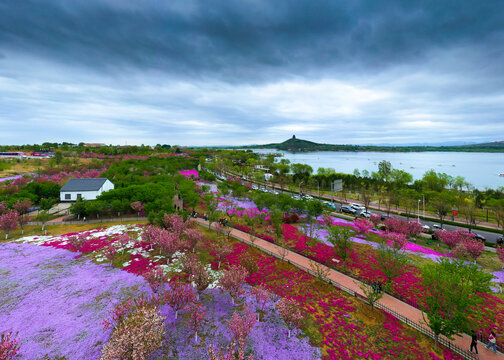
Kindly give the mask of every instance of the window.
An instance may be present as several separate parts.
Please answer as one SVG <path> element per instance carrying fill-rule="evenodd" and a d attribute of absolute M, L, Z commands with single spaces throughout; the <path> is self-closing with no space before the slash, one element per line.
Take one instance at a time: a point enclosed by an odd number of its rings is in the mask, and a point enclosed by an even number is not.
<path fill-rule="evenodd" d="M 71 194 L 65 194 L 65 200 L 71 200 Z"/>
<path fill-rule="evenodd" d="M 78 199 L 82 198 L 82 194 L 77 194 L 77 199 Z"/>

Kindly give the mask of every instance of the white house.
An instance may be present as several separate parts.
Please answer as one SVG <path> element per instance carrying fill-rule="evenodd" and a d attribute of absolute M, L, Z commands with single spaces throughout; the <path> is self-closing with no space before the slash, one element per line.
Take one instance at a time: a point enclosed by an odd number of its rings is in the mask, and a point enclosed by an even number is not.
<path fill-rule="evenodd" d="M 97 196 L 101 194 L 106 191 L 114 189 L 114 185 L 111 181 L 106 178 L 80 178 L 78 179 L 71 179 L 61 188 L 60 193 L 60 201 L 64 202 L 75 201 L 80 198 L 87 200 L 95 200 Z"/>

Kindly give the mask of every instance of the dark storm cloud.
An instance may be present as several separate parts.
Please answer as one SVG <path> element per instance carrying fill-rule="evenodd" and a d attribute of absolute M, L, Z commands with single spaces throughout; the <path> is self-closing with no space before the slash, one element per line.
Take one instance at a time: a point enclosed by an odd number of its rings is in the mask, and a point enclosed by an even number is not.
<path fill-rule="evenodd" d="M 215 78 L 226 81 L 270 81 L 272 76 L 307 75 L 324 76 L 327 72 L 344 76 L 346 71 L 360 71 L 364 74 L 385 69 L 393 65 L 424 61 L 430 49 L 477 44 L 480 51 L 489 52 L 502 41 L 503 2 L 477 1 L 294 1 L 290 0 L 264 1 L 172 1 L 160 2 L 80 0 L 76 1 L 18 0 L 4 0 L 0 5 L 0 48 L 25 52 L 64 63 L 68 62 L 107 72 L 139 68 L 158 70 L 164 73 L 203 78 Z M 496 60 L 502 59 L 502 52 L 496 55 Z M 491 67 L 494 60 L 488 59 Z"/>

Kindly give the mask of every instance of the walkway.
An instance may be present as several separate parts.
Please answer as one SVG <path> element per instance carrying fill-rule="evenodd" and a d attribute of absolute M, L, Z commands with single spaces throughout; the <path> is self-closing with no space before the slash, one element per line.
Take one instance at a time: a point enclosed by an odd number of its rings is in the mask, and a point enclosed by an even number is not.
<path fill-rule="evenodd" d="M 233 228 L 229 234 L 234 238 L 249 245 L 254 246 L 263 251 L 286 261 L 300 268 L 313 273 L 317 267 L 329 272 L 326 278 L 340 285 L 334 285 L 348 292 L 353 292 L 359 296 L 364 297 L 363 291 L 359 287 L 360 282 L 335 270 L 326 267 L 303 256 L 276 245 Z M 421 311 L 385 293 L 377 307 L 384 306 L 392 310 L 401 316 L 427 327 L 424 322 Z M 493 352 L 486 349 L 485 344 L 479 343 L 478 348 L 480 354 L 478 358 L 484 360 L 503 359 L 502 354 L 495 355 Z M 471 340 L 468 335 L 456 336 L 452 343 L 464 350 L 468 351 Z M 208 227 L 208 221 L 199 218 L 194 220 L 199 224 Z M 211 226 L 215 228 L 215 222 Z M 470 354 L 465 358 L 470 358 Z"/>

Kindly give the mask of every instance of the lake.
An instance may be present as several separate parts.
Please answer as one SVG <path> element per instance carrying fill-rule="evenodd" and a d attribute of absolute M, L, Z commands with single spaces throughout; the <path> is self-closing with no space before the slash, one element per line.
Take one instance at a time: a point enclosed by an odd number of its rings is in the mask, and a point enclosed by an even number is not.
<path fill-rule="evenodd" d="M 310 165 L 316 174 L 318 167 L 333 168 L 338 172 L 351 174 L 356 168 L 360 171 L 367 170 L 371 173 L 378 170 L 378 163 L 383 160 L 391 161 L 393 168 L 405 170 L 413 175 L 414 179 L 421 179 L 424 173 L 431 169 L 439 173 L 444 173 L 454 176 L 462 176 L 475 187 L 479 189 L 504 187 L 504 177 L 500 177 L 499 173 L 504 173 L 504 153 L 479 153 L 457 152 L 333 152 L 329 151 L 317 152 L 291 152 L 269 149 L 253 149 L 257 153 L 280 153 L 292 163 L 302 163 Z"/>

